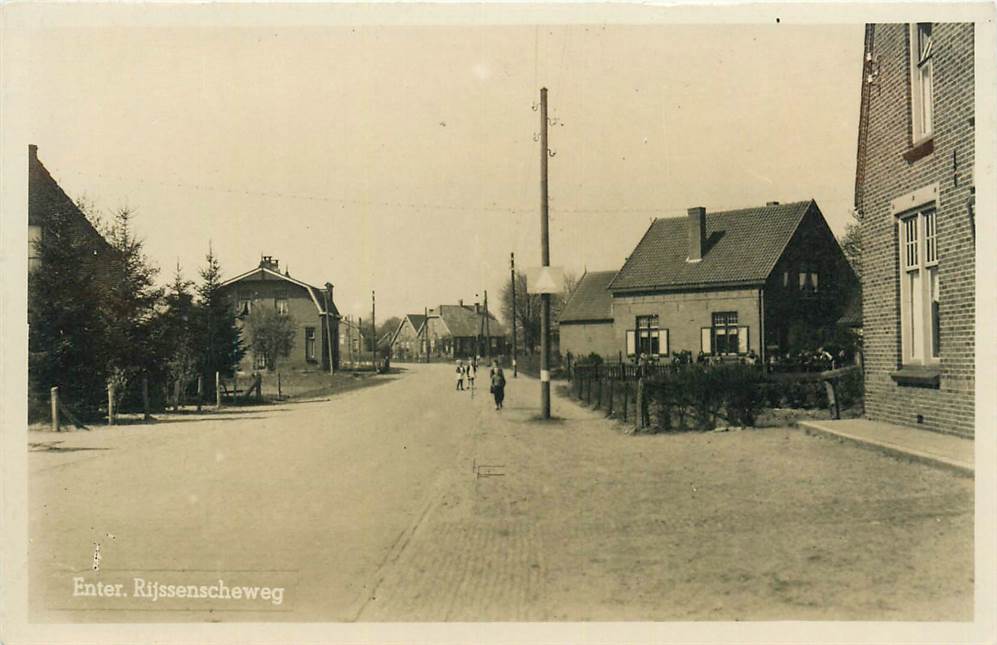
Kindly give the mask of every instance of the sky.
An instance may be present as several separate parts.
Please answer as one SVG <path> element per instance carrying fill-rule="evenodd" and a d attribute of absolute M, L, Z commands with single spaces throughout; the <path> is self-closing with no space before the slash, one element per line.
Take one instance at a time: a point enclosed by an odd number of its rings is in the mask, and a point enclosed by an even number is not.
<path fill-rule="evenodd" d="M 56 26 L 9 34 L 7 48 L 22 55 L 3 88 L 20 115 L 15 146 L 37 143 L 42 161 L 71 197 L 84 196 L 107 213 L 127 205 L 165 284 L 178 262 L 190 277 L 202 263 L 210 241 L 227 277 L 254 268 L 263 254 L 276 257 L 292 276 L 313 284 L 333 283 L 340 312 L 367 317 L 371 290 L 376 290 L 378 318 L 417 312 L 442 303 L 471 302 L 487 290 L 493 304 L 509 278 L 510 252 L 521 269 L 540 264 L 539 87 L 549 87 L 550 145 L 551 264 L 575 273 L 619 268 L 655 217 L 681 216 L 693 205 L 709 211 L 815 198 L 834 232 L 840 234 L 851 216 L 862 65 L 863 25 L 649 25 L 281 26 Z"/>

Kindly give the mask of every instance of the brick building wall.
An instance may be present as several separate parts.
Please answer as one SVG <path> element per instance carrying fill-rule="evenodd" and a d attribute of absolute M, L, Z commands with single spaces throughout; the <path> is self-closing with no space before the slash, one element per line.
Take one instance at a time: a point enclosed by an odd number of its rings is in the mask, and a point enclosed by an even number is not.
<path fill-rule="evenodd" d="M 737 324 L 749 327 L 749 349 L 760 355 L 761 323 L 759 289 L 733 289 L 721 291 L 694 291 L 663 294 L 635 295 L 614 295 L 613 306 L 613 340 L 616 351 L 622 350 L 626 355 L 626 333 L 635 328 L 635 316 L 658 315 L 659 328 L 669 330 L 669 349 L 671 353 L 689 350 L 695 357 L 701 350 L 701 328 L 712 326 L 712 313 L 717 312 L 737 312 Z M 666 350 L 662 346 L 661 354 Z"/>
<path fill-rule="evenodd" d="M 931 151 L 913 149 L 911 104 L 910 31 L 908 24 L 871 25 L 866 31 L 866 61 L 863 77 L 863 105 L 857 165 L 856 205 L 862 216 L 863 264 L 863 304 L 866 380 L 866 411 L 869 418 L 972 436 L 974 432 L 974 404 L 975 234 L 968 204 L 972 195 L 974 155 L 974 43 L 973 24 L 936 24 L 932 26 L 933 119 Z M 891 210 L 891 201 L 937 182 L 939 186 L 936 209 L 939 298 L 940 361 L 938 387 L 898 385 L 893 376 L 901 366 L 900 267 L 897 217 Z"/>
<path fill-rule="evenodd" d="M 613 321 L 587 323 L 565 322 L 560 323 L 560 351 L 565 356 L 570 352 L 575 358 L 582 358 L 594 352 L 606 359 L 612 361 L 618 361 L 620 351 L 625 351 L 625 347 L 620 346 L 614 341 Z"/>
<path fill-rule="evenodd" d="M 327 355 L 328 349 L 323 323 L 313 300 L 305 288 L 286 281 L 274 278 L 266 280 L 243 280 L 228 288 L 230 300 L 234 309 L 240 300 L 245 299 L 253 300 L 253 307 L 266 307 L 275 308 L 277 299 L 284 298 L 287 302 L 287 313 L 294 319 L 297 329 L 292 350 L 287 358 L 278 359 L 278 367 L 303 370 L 321 369 L 328 361 Z M 254 354 L 250 348 L 239 365 L 240 371 L 251 372 L 254 368 Z M 314 356 L 310 358 L 307 354 L 309 332 L 314 336 Z M 338 346 L 338 326 L 334 325 L 332 331 L 334 351 Z M 249 330 L 243 330 L 243 343 L 248 347 L 250 343 Z M 334 354 L 334 360 L 337 364 L 339 356 Z"/>

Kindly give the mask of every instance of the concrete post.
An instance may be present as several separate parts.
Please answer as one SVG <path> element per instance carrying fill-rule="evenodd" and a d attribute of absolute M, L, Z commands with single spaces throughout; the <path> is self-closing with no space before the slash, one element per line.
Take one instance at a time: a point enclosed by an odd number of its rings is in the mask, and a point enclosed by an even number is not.
<path fill-rule="evenodd" d="M 58 386 L 50 388 L 51 414 L 52 431 L 56 432 L 60 432 L 59 401 L 59 390 Z"/>

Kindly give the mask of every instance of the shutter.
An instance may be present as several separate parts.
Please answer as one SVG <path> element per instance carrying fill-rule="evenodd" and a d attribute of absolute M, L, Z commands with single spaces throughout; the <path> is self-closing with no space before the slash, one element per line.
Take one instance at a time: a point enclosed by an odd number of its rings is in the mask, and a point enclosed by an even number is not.
<path fill-rule="evenodd" d="M 659 329 L 659 352 L 663 355 L 670 355 L 669 334 L 668 329 Z"/>
<path fill-rule="evenodd" d="M 701 351 L 706 354 L 712 354 L 711 331 L 711 327 L 702 327 L 701 330 Z"/>
<path fill-rule="evenodd" d="M 627 330 L 626 335 L 626 350 L 627 356 L 631 356 L 635 355 L 636 351 L 636 345 L 635 330 Z"/>
<path fill-rule="evenodd" d="M 738 341 L 739 345 L 738 349 L 738 353 L 743 354 L 747 354 L 749 350 L 749 330 L 748 326 L 740 326 L 738 329 Z"/>

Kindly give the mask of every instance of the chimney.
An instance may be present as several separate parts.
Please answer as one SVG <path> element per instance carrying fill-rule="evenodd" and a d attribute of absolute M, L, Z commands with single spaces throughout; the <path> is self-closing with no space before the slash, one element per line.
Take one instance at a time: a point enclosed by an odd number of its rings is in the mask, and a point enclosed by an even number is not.
<path fill-rule="evenodd" d="M 279 266 L 279 261 L 272 256 L 265 255 L 261 257 L 260 266 L 266 268 L 277 271 Z"/>
<path fill-rule="evenodd" d="M 475 301 L 474 308 L 476 314 L 480 313 L 480 305 L 478 301 Z"/>
<path fill-rule="evenodd" d="M 777 206 L 781 203 L 778 201 L 769 201 L 766 203 L 766 207 L 770 207 Z"/>
<path fill-rule="evenodd" d="M 706 211 L 705 207 L 694 207 L 688 209 L 688 233 L 689 247 L 688 262 L 697 262 L 701 261 L 705 250 L 706 242 Z"/>
<path fill-rule="evenodd" d="M 461 299 L 458 300 L 458 305 L 461 307 L 463 307 L 463 300 Z"/>
<path fill-rule="evenodd" d="M 327 281 L 324 286 L 328 295 L 328 300 L 330 312 L 334 302 L 333 295 L 334 285 Z"/>

